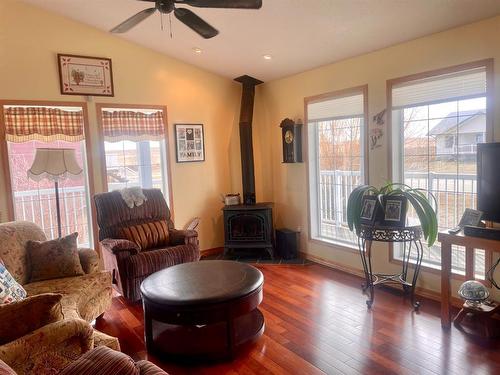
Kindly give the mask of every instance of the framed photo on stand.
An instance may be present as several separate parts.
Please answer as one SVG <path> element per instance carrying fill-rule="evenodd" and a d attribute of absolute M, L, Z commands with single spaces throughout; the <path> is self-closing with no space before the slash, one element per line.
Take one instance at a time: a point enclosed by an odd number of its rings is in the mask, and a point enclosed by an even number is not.
<path fill-rule="evenodd" d="M 406 197 L 402 196 L 397 196 L 386 196 L 385 200 L 384 219 L 383 217 L 384 226 L 395 227 L 404 227 L 406 223 L 406 219 L 407 201 Z"/>
<path fill-rule="evenodd" d="M 203 124 L 175 124 L 176 161 L 179 163 L 190 162 L 199 162 L 205 160 L 204 137 Z"/>
<path fill-rule="evenodd" d="M 376 196 L 364 195 L 362 201 L 360 220 L 361 224 L 370 226 L 374 225 L 377 220 L 379 207 L 379 203 Z"/>

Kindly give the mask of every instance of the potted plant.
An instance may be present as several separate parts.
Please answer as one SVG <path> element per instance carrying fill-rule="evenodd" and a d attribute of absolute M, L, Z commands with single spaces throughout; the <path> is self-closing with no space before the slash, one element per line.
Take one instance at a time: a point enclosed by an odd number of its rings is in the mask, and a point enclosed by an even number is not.
<path fill-rule="evenodd" d="M 347 219 L 350 231 L 356 230 L 359 235 L 363 221 L 362 216 L 366 214 L 363 211 L 363 203 L 367 198 L 376 199 L 376 202 L 387 215 L 386 207 L 388 202 L 394 199 L 402 198 L 408 202 L 414 207 L 419 219 L 424 237 L 427 241 L 429 247 L 433 245 L 436 240 L 438 231 L 437 215 L 426 194 L 433 198 L 436 208 L 437 204 L 435 197 L 431 193 L 424 189 L 414 188 L 408 185 L 400 183 L 388 183 L 379 189 L 370 185 L 362 185 L 355 188 L 349 196 L 347 206 Z M 406 204 L 400 206 L 400 215 L 402 215 L 400 222 L 404 223 L 406 216 Z M 372 225 L 380 224 L 380 216 L 376 217 L 373 215 Z"/>

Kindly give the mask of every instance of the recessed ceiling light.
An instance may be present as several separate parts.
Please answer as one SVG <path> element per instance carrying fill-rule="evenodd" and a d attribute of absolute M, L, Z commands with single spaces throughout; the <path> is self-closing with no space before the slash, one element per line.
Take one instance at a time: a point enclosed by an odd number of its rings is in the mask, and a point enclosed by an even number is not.
<path fill-rule="evenodd" d="M 193 53 L 200 54 L 203 52 L 202 49 L 201 49 L 197 47 L 193 47 L 192 50 L 195 52 Z"/>
<path fill-rule="evenodd" d="M 263 59 L 267 60 L 271 60 L 272 58 L 273 57 L 269 54 L 266 54 L 262 56 L 263 58 Z"/>

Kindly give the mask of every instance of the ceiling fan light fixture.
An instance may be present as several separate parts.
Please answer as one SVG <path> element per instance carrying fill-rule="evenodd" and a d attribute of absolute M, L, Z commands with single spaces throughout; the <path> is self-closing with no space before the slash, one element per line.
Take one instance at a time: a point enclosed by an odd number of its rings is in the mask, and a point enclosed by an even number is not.
<path fill-rule="evenodd" d="M 137 13 L 109 31 L 115 33 L 125 33 L 143 21 L 157 11 L 161 14 L 171 14 L 172 12 L 177 19 L 205 39 L 209 39 L 218 35 L 219 31 L 209 24 L 190 10 L 186 8 L 177 8 L 175 4 L 186 6 L 203 8 L 250 9 L 260 9 L 262 6 L 262 0 L 140 0 L 145 2 L 154 3 L 154 7 L 145 9 Z"/>
<path fill-rule="evenodd" d="M 265 54 L 261 57 L 265 60 L 272 60 L 273 56 L 272 58 L 272 55 L 268 54 Z"/>
<path fill-rule="evenodd" d="M 202 49 L 197 47 L 193 47 L 192 49 L 194 53 L 198 54 L 202 54 L 203 50 Z"/>

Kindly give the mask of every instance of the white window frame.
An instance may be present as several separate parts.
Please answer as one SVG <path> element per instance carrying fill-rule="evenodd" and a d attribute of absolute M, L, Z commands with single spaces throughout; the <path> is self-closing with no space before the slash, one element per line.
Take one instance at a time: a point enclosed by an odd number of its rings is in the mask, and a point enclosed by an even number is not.
<path fill-rule="evenodd" d="M 84 172 L 85 194 L 86 207 L 88 222 L 89 243 L 84 244 L 92 249 L 98 241 L 95 230 L 96 224 L 94 213 L 91 203 L 91 198 L 95 193 L 92 172 L 93 170 L 91 157 L 89 157 L 91 148 L 90 142 L 88 113 L 87 104 L 83 102 L 31 101 L 15 100 L 1 100 L 0 105 L 0 151 L 4 160 L 4 167 L 8 199 L 7 214 L 8 220 L 12 221 L 16 220 L 14 192 L 12 184 L 12 177 L 9 153 L 9 143 L 6 139 L 4 119 L 4 108 L 11 107 L 45 107 L 67 109 L 81 109 L 84 121 L 83 129 L 84 133 L 84 139 L 82 143 L 82 149 L 83 163 L 82 168 Z M 65 193 L 62 187 L 61 195 Z M 65 214 L 61 211 L 61 215 Z"/>
<path fill-rule="evenodd" d="M 169 152 L 170 154 L 170 145 L 168 136 L 167 110 L 166 106 L 154 105 L 139 105 L 98 103 L 96 106 L 97 115 L 99 124 L 100 140 L 100 144 L 102 156 L 102 162 L 101 169 L 102 181 L 105 191 L 109 191 L 108 184 L 105 145 L 105 141 L 103 133 L 102 118 L 102 111 L 108 109 L 113 110 L 117 110 L 154 111 L 161 111 L 163 118 L 165 128 L 164 132 L 165 134 L 164 138 L 160 141 L 160 151 L 162 174 L 162 179 L 163 191 L 165 199 L 173 217 L 173 200 L 170 161 Z"/>
<path fill-rule="evenodd" d="M 394 86 L 408 82 L 416 81 L 429 78 L 430 79 L 450 74 L 463 72 L 469 70 L 477 68 L 484 68 L 486 72 L 486 95 L 481 95 L 486 97 L 486 136 L 485 141 L 489 142 L 493 141 L 493 81 L 493 59 L 486 59 L 478 61 L 411 75 L 404 77 L 393 79 L 387 81 L 387 104 L 388 112 L 387 117 L 388 139 L 388 155 L 389 175 L 391 180 L 395 181 L 398 177 L 402 176 L 404 172 L 402 166 L 399 171 L 395 166 L 402 165 L 402 159 L 403 155 L 401 138 L 400 129 L 396 129 L 394 125 L 392 95 Z M 395 256 L 395 246 L 390 243 L 390 262 L 399 264 L 402 261 Z M 441 273 L 441 266 L 422 264 L 422 268 L 428 271 Z M 491 254 L 485 253 L 485 266 L 486 272 L 491 264 Z M 459 279 L 474 277 L 474 275 L 461 275 L 453 272 L 453 277 Z M 449 101 L 449 100 L 428 101 L 428 105 Z M 458 98 L 458 100 L 464 100 L 475 96 Z M 467 270 L 467 263 L 464 268 Z M 467 256 L 464 261 L 467 262 Z"/>
<path fill-rule="evenodd" d="M 321 220 L 319 171 L 318 154 L 318 130 L 317 126 L 310 126 L 308 118 L 308 106 L 311 104 L 354 96 L 363 95 L 363 107 L 362 122 L 360 132 L 360 147 L 362 163 L 361 166 L 361 184 L 367 184 L 369 179 L 369 172 L 368 167 L 369 163 L 368 142 L 368 85 L 365 85 L 305 98 L 304 101 L 305 123 L 305 138 L 307 154 L 306 161 L 307 166 L 308 208 L 309 240 L 318 241 L 322 243 L 335 246 L 337 248 L 353 251 L 357 251 L 357 243 L 344 240 L 344 239 L 325 237 L 321 235 L 320 230 Z M 351 118 L 351 116 L 347 116 L 344 118 Z"/>

